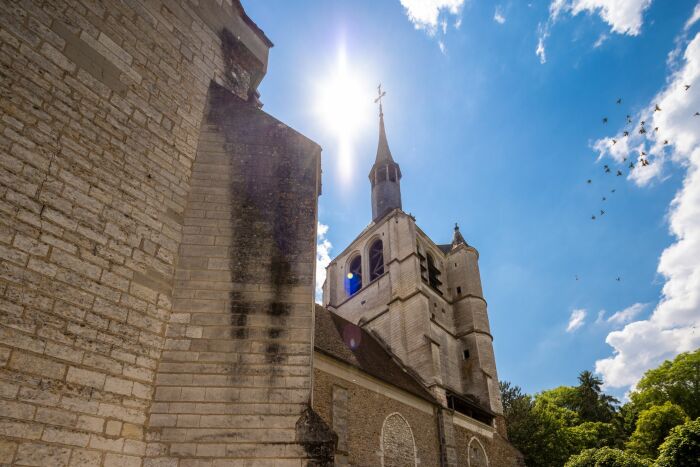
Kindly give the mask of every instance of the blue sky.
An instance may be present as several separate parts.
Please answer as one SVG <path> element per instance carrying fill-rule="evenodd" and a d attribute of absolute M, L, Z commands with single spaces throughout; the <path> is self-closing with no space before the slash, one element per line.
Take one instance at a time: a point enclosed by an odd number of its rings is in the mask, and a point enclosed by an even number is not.
<path fill-rule="evenodd" d="M 700 158 L 700 116 L 693 121 L 691 107 L 700 110 L 700 40 L 695 0 L 566 0 L 542 1 L 414 0 L 294 2 L 269 0 L 243 2 L 248 14 L 274 42 L 267 76 L 260 87 L 264 109 L 323 146 L 323 194 L 320 199 L 319 221 L 328 227 L 325 238 L 332 245 L 330 256 L 341 251 L 371 220 L 370 189 L 367 177 L 377 148 L 377 109 L 371 102 L 379 81 L 387 92 L 384 105 L 388 141 L 395 159 L 402 166 L 403 209 L 415 215 L 420 226 L 438 243 L 450 241 L 453 222 L 459 222 L 466 240 L 480 251 L 481 273 L 490 314 L 499 376 L 533 392 L 563 384 L 575 384 L 577 374 L 584 369 L 597 370 L 612 393 L 622 395 L 644 370 L 677 353 L 700 345 L 693 326 L 700 321 L 700 183 L 696 171 Z M 651 166 L 630 171 L 625 165 L 644 149 Z M 639 121 L 664 131 L 639 136 Z M 633 116 L 634 124 L 625 127 L 627 114 Z M 692 85 L 688 92 L 680 88 L 680 81 Z M 662 101 L 662 112 L 649 110 Z M 338 126 L 348 118 L 347 132 Z M 626 127 L 632 137 L 622 137 Z M 605 174 L 605 163 L 614 170 Z"/>

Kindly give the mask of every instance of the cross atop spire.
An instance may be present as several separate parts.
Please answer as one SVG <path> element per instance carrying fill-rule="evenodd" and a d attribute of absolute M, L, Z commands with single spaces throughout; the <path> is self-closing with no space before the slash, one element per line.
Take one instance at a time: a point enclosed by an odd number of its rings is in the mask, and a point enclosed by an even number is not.
<path fill-rule="evenodd" d="M 380 117 L 383 117 L 382 100 L 382 98 L 387 94 L 381 90 L 381 83 L 380 83 L 377 88 L 378 92 L 378 96 L 374 101 L 375 103 L 379 103 L 379 113 Z"/>

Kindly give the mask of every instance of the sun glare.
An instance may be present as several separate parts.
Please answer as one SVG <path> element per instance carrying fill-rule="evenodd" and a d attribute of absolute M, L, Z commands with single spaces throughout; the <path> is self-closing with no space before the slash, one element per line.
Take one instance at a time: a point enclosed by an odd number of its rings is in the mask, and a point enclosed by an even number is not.
<path fill-rule="evenodd" d="M 370 81 L 364 78 L 357 65 L 349 66 L 344 49 L 340 48 L 337 63 L 334 71 L 317 86 L 318 92 L 316 111 L 324 126 L 337 140 L 338 169 L 343 180 L 347 181 L 351 178 L 354 140 L 362 128 L 372 122 L 373 94 L 375 87 Z"/>

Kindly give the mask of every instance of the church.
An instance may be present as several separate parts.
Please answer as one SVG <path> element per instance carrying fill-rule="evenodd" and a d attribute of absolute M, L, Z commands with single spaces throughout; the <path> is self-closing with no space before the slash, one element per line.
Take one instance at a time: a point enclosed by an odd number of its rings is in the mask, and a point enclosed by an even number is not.
<path fill-rule="evenodd" d="M 451 244 L 436 244 L 419 228 L 414 217 L 402 211 L 400 166 L 393 158 L 387 139 L 382 106 L 380 101 L 378 146 L 375 161 L 369 173 L 372 221 L 328 266 L 323 291 L 323 305 L 316 308 L 313 408 L 332 426 L 339 438 L 335 465 L 439 465 L 500 466 L 519 465 L 519 453 L 507 442 L 486 303 L 481 286 L 477 250 L 466 242 L 456 224 Z"/>
<path fill-rule="evenodd" d="M 401 208 L 401 169 L 391 154 L 380 110 L 378 155 L 370 172 L 372 222 L 328 267 L 322 306 L 314 303 L 318 199 L 321 194 L 321 146 L 263 110 L 258 87 L 267 73 L 271 41 L 236 0 L 58 0 L 0 3 L 0 302 L 0 465 L 67 467 L 114 467 L 493 466 L 521 465 L 521 458 L 506 438 L 486 306 L 480 283 L 477 252 L 455 228 L 452 244 L 435 244 Z"/>

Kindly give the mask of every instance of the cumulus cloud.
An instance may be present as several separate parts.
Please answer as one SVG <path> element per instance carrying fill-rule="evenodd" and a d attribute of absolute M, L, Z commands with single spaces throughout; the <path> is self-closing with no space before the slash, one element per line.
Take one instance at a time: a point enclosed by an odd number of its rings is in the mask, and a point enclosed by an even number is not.
<path fill-rule="evenodd" d="M 332 245 L 327 238 L 328 226 L 318 222 L 317 233 L 316 271 L 315 296 L 316 302 L 321 303 L 322 297 L 322 287 L 326 277 L 326 268 L 331 261 L 330 254 L 332 247 Z"/>
<path fill-rule="evenodd" d="M 405 8 L 407 16 L 417 29 L 425 30 L 429 35 L 433 36 L 437 31 L 440 15 L 444 13 L 455 16 L 459 16 L 465 0 L 400 0 L 401 4 Z M 443 17 L 444 25 L 446 30 L 446 22 Z"/>
<path fill-rule="evenodd" d="M 607 322 L 615 324 L 624 324 L 629 322 L 633 319 L 646 308 L 648 304 L 644 303 L 636 303 L 622 310 L 616 312 L 607 318 Z"/>
<path fill-rule="evenodd" d="M 648 318 L 628 323 L 621 329 L 609 333 L 605 341 L 613 348 L 612 356 L 596 361 L 596 371 L 601 373 L 607 387 L 629 387 L 635 384 L 645 371 L 682 352 L 700 348 L 700 333 L 695 330 L 700 321 L 700 221 L 700 118 L 693 115 L 700 110 L 700 32 L 691 40 L 682 42 L 683 53 L 678 54 L 680 62 L 674 66 L 665 86 L 650 102 L 648 108 L 640 113 L 639 118 L 645 119 L 649 128 L 659 128 L 658 132 L 650 131 L 643 135 L 635 134 L 636 143 L 629 145 L 644 144 L 650 157 L 658 161 L 673 164 L 685 170 L 683 183 L 669 207 L 669 229 L 675 240 L 661 255 L 657 269 L 664 281 L 661 298 Z M 635 184 L 642 185 L 649 183 L 650 177 L 630 177 Z M 620 156 L 604 151 L 604 157 L 610 156 L 615 160 Z M 663 171 L 659 168 L 653 178 L 663 177 Z M 662 110 L 653 112 L 657 103 Z"/>
<path fill-rule="evenodd" d="M 551 0 L 548 20 L 538 26 L 538 44 L 536 52 L 542 64 L 546 62 L 545 43 L 550 29 L 563 15 L 568 14 L 575 16 L 581 13 L 596 14 L 610 26 L 611 32 L 635 36 L 641 33 L 644 12 L 651 4 L 652 0 Z M 601 46 L 602 42 L 599 37 L 595 47 Z"/>
<path fill-rule="evenodd" d="M 569 320 L 566 330 L 566 332 L 571 333 L 573 332 L 585 324 L 585 319 L 587 313 L 585 309 L 574 309 L 571 314 Z"/>
<path fill-rule="evenodd" d="M 499 24 L 503 24 L 507 21 L 500 6 L 497 5 L 495 9 L 493 20 Z"/>

